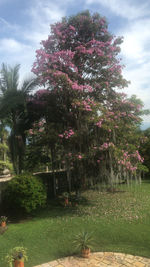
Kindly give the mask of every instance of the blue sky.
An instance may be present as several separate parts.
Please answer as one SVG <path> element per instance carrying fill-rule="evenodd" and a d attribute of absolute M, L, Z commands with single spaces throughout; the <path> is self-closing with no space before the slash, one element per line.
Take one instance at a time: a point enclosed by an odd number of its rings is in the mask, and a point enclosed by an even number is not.
<path fill-rule="evenodd" d="M 68 16 L 79 12 L 88 9 L 92 12 L 99 12 L 101 15 L 106 17 L 109 24 L 109 30 L 117 36 L 124 36 L 124 42 L 121 47 L 122 51 L 121 53 L 122 63 L 126 66 L 123 72 L 125 79 L 132 81 L 128 88 L 124 90 L 128 95 L 136 94 L 144 103 L 146 108 L 150 108 L 150 26 L 150 0 L 140 1 L 142 0 L 63 0 L 54 0 L 0 0 L 0 66 L 2 62 L 12 65 L 17 63 L 21 63 L 21 69 L 20 73 L 22 78 L 25 78 L 30 71 L 35 58 L 35 50 L 40 47 L 40 41 L 45 40 L 50 32 L 49 24 L 59 21 L 64 16 Z M 150 126 L 150 116 L 144 118 L 144 126 Z"/>

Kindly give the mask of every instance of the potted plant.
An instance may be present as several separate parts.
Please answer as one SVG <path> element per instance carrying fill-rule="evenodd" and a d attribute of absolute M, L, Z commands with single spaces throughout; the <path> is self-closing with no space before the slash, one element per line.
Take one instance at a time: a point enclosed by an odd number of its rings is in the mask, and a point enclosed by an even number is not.
<path fill-rule="evenodd" d="M 6 259 L 5 257 L 7 263 L 9 267 L 24 267 L 24 261 L 27 261 L 28 259 L 26 252 L 26 249 L 23 247 L 16 247 L 12 249 L 11 249 L 9 253 L 6 257 Z"/>
<path fill-rule="evenodd" d="M 93 240 L 91 234 L 85 231 L 84 231 L 80 233 L 75 237 L 73 244 L 74 243 L 76 248 L 81 250 L 81 256 L 85 258 L 89 258 L 92 247 Z"/>
<path fill-rule="evenodd" d="M 66 206 L 68 206 L 69 202 L 69 196 L 68 192 L 64 192 L 63 194 L 65 205 Z"/>
<path fill-rule="evenodd" d="M 6 227 L 6 225 L 7 217 L 5 216 L 1 216 L 0 219 L 0 223 L 1 227 Z"/>
<path fill-rule="evenodd" d="M 76 207 L 77 205 L 78 207 L 78 201 L 77 197 L 73 195 L 72 197 L 71 195 L 71 200 L 72 206 Z"/>

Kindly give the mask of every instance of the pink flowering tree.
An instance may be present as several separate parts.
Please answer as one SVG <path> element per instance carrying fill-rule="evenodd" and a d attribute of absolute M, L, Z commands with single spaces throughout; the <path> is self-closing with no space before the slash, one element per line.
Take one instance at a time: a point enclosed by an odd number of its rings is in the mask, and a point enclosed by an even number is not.
<path fill-rule="evenodd" d="M 140 125 L 141 120 L 140 115 L 147 112 L 141 110 L 143 106 L 140 100 L 133 96 L 129 99 L 125 94 L 116 93 L 116 97 L 110 101 L 105 102 L 105 108 L 101 114 L 97 119 L 95 125 L 97 128 L 96 132 L 97 140 L 94 147 L 94 155 L 96 155 L 97 160 L 100 170 L 100 175 L 106 180 L 110 178 L 109 184 L 114 181 L 118 182 L 119 177 L 125 178 L 129 182 L 130 178 L 138 179 L 140 180 L 141 171 L 143 170 L 143 159 L 140 155 L 138 149 L 139 149 L 141 136 L 138 126 Z"/>
<path fill-rule="evenodd" d="M 141 132 L 141 139 L 140 148 L 140 152 L 142 156 L 143 158 L 144 156 L 144 167 L 147 171 L 147 177 L 149 177 L 150 167 L 150 128 L 147 129 Z M 143 175 L 144 177 L 144 172 Z"/>
<path fill-rule="evenodd" d="M 122 76 L 122 66 L 119 58 L 120 46 L 122 39 L 121 37 L 117 38 L 109 33 L 106 20 L 97 13 L 92 15 L 87 11 L 71 17 L 63 19 L 59 22 L 51 26 L 51 32 L 47 40 L 41 41 L 41 48 L 36 51 L 36 58 L 32 70 L 37 77 L 41 86 L 44 86 L 47 93 L 47 101 L 45 113 L 47 126 L 49 130 L 49 125 L 53 126 L 55 138 L 54 150 L 59 147 L 59 156 L 62 154 L 63 161 L 67 170 L 67 175 L 69 186 L 69 190 L 71 190 L 71 178 L 70 171 L 72 167 L 76 170 L 76 173 L 79 178 L 84 180 L 86 176 L 98 175 L 100 177 L 105 176 L 107 181 L 111 183 L 114 177 L 126 172 L 135 174 L 138 168 L 138 160 L 142 163 L 143 159 L 139 155 L 137 146 L 139 136 L 135 138 L 133 147 L 132 138 L 140 121 L 139 117 L 142 106 L 132 99 L 129 99 L 124 95 L 117 92 L 118 89 L 122 89 L 129 84 Z M 55 104 L 51 103 L 53 98 Z"/>

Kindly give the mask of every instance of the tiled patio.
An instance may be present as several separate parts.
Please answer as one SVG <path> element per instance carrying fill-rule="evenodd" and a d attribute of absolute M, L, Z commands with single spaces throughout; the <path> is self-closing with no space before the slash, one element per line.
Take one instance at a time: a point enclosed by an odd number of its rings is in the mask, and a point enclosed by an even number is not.
<path fill-rule="evenodd" d="M 33 267 L 101 267 L 105 266 L 119 267 L 123 266 L 132 267 L 150 267 L 150 259 L 145 258 L 126 254 L 109 252 L 99 252 L 95 253 L 92 253 L 89 259 L 85 259 L 80 257 L 74 256 L 67 257 L 39 265 Z"/>

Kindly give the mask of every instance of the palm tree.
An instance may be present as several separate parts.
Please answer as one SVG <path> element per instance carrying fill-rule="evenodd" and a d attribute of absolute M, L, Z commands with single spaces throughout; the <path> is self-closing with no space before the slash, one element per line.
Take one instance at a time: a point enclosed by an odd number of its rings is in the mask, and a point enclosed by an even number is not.
<path fill-rule="evenodd" d="M 35 87 L 37 84 L 37 80 L 33 78 L 30 78 L 24 81 L 20 87 L 19 84 L 19 73 L 20 65 L 18 64 L 13 67 L 8 66 L 3 63 L 0 73 L 0 119 L 6 118 L 6 123 L 10 128 L 10 132 L 9 141 L 11 156 L 15 173 L 20 173 L 22 169 L 23 156 L 24 152 L 25 142 L 25 136 L 24 127 L 19 127 L 25 117 L 26 111 L 26 101 L 29 94 Z"/>

